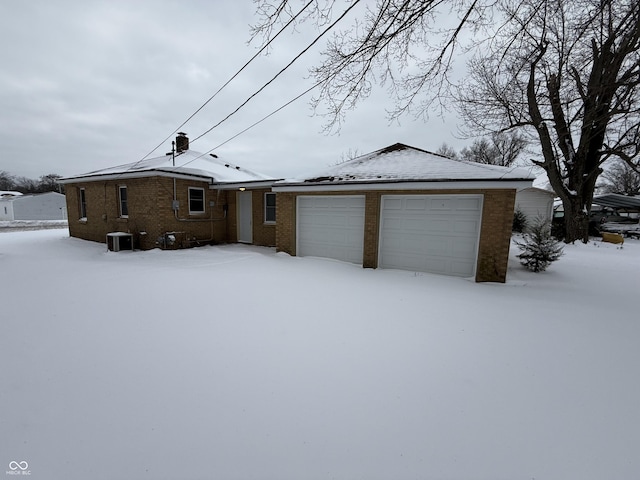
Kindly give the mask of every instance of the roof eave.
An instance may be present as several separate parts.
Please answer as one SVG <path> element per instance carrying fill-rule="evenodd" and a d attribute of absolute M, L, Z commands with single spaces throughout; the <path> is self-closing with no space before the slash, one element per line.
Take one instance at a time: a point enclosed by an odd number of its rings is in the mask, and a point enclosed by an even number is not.
<path fill-rule="evenodd" d="M 239 182 L 216 182 L 212 183 L 209 187 L 210 189 L 227 190 L 236 190 L 242 188 L 248 189 L 267 188 L 271 188 L 275 183 L 284 180 L 282 179 L 272 179 L 268 180 L 262 180 Z"/>
<path fill-rule="evenodd" d="M 316 183 L 304 182 L 274 184 L 272 189 L 276 192 L 332 191 L 360 190 L 365 191 L 388 190 L 439 190 L 462 189 L 520 189 L 530 187 L 534 179 L 516 178 L 514 179 L 454 179 L 420 180 L 405 179 L 399 180 L 364 181 L 352 181 Z"/>
<path fill-rule="evenodd" d="M 67 177 L 59 180 L 58 183 L 65 184 L 89 182 L 125 179 L 152 177 L 166 177 L 180 179 L 194 180 L 203 181 L 209 183 L 213 182 L 213 177 L 202 175 L 181 173 L 173 171 L 167 171 L 158 169 L 135 172 L 115 173 L 91 175 L 86 175 L 74 177 Z"/>

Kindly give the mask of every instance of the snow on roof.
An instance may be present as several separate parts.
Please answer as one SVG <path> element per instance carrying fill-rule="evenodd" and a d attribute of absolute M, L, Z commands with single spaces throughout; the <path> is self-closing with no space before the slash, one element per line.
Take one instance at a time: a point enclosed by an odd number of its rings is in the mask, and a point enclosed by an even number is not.
<path fill-rule="evenodd" d="M 0 198 L 9 198 L 17 196 L 21 196 L 24 195 L 20 192 L 14 191 L 0 191 Z"/>
<path fill-rule="evenodd" d="M 618 194 L 605 194 L 593 198 L 592 203 L 597 205 L 621 209 L 625 209 L 633 211 L 640 211 L 640 196 L 629 196 Z"/>
<path fill-rule="evenodd" d="M 336 165 L 303 180 L 304 183 L 325 184 L 360 182 L 418 181 L 475 180 L 532 180 L 535 176 L 526 169 L 495 166 L 466 161 L 455 160 L 424 150 L 398 143 L 394 145 L 366 154 L 340 164 Z"/>
<path fill-rule="evenodd" d="M 67 183 L 80 179 L 93 179 L 109 177 L 139 177 L 157 175 L 182 175 L 203 177 L 210 181 L 222 183 L 231 182 L 248 182 L 272 179 L 268 176 L 245 169 L 220 159 L 210 154 L 202 154 L 191 150 L 187 150 L 175 156 L 175 164 L 171 154 L 90 172 L 75 176 L 63 178 L 61 183 Z"/>

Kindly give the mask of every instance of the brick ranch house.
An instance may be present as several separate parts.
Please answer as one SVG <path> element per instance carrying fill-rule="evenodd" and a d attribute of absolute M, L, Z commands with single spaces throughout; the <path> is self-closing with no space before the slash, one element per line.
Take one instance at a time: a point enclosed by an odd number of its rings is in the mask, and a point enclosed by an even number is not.
<path fill-rule="evenodd" d="M 533 178 L 527 170 L 485 165 L 451 159 L 420 149 L 398 144 L 358 157 L 301 180 L 278 181 L 240 168 L 210 156 L 201 156 L 188 150 L 188 140 L 179 137 L 174 168 L 171 155 L 65 179 L 70 236 L 103 242 L 109 232 L 130 232 L 137 248 L 176 248 L 208 243 L 247 243 L 270 246 L 292 255 L 326 257 L 359 264 L 366 268 L 393 268 L 475 278 L 479 282 L 505 282 L 516 191 L 531 186 Z M 174 245 L 167 245 L 167 238 L 175 237 Z"/>
<path fill-rule="evenodd" d="M 133 247 L 145 250 L 155 248 L 182 248 L 206 244 L 243 242 L 266 246 L 275 246 L 275 195 L 270 188 L 274 180 L 264 175 L 241 168 L 213 155 L 205 155 L 189 150 L 188 137 L 180 133 L 176 139 L 176 151 L 163 156 L 65 178 L 60 181 L 65 187 L 70 236 L 105 243 L 109 234 L 120 232 L 132 234 Z M 229 184 L 235 185 L 242 184 L 242 190 L 225 188 Z"/>

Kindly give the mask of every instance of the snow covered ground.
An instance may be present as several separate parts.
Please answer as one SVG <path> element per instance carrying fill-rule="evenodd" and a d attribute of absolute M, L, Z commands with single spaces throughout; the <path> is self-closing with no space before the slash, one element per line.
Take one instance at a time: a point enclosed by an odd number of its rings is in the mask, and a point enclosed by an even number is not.
<path fill-rule="evenodd" d="M 468 280 L 402 271 L 372 270 L 328 260 L 290 257 L 265 248 L 231 245 L 177 251 L 107 252 L 105 245 L 69 238 L 66 229 L 0 233 L 0 472 L 21 473 L 26 461 L 32 479 L 468 479 L 551 480 L 632 479 L 640 473 L 640 322 L 638 316 L 640 241 L 627 240 L 623 248 L 599 242 L 565 247 L 565 255 L 542 274 L 529 273 L 513 257 L 507 284 L 477 284 Z"/>

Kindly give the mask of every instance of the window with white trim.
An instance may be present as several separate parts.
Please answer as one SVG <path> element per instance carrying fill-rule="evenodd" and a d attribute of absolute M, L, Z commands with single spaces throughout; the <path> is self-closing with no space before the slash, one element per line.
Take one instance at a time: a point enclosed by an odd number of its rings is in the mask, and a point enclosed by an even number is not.
<path fill-rule="evenodd" d="M 264 223 L 276 223 L 276 193 L 266 192 L 264 198 Z"/>
<path fill-rule="evenodd" d="M 189 214 L 198 214 L 205 213 L 205 194 L 203 188 L 190 187 L 188 188 L 189 196 Z"/>
<path fill-rule="evenodd" d="M 127 186 L 118 186 L 119 205 L 119 209 L 120 217 L 124 218 L 128 218 L 128 205 Z"/>
<path fill-rule="evenodd" d="M 86 219 L 87 215 L 86 202 L 86 198 L 85 189 L 80 187 L 79 192 L 79 210 L 80 218 L 82 219 Z"/>

